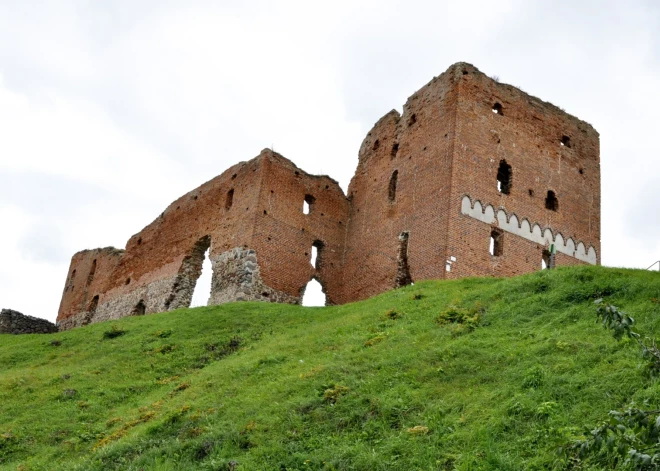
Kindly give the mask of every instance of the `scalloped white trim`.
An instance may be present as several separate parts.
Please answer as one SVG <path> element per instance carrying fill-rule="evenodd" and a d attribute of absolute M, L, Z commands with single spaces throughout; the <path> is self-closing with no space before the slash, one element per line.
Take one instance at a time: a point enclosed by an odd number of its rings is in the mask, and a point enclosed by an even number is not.
<path fill-rule="evenodd" d="M 490 225 L 497 222 L 500 229 L 541 245 L 547 245 L 554 244 L 557 251 L 593 265 L 597 265 L 597 253 L 592 245 L 587 249 L 581 240 L 577 243 L 570 237 L 565 242 L 561 233 L 554 234 L 550 228 L 542 229 L 540 225 L 535 223 L 531 226 L 528 220 L 524 218 L 521 223 L 515 213 L 509 217 L 503 209 L 496 210 L 493 206 L 489 204 L 483 207 L 481 202 L 477 200 L 473 205 L 469 196 L 463 196 L 461 210 L 462 214 L 469 216 Z"/>

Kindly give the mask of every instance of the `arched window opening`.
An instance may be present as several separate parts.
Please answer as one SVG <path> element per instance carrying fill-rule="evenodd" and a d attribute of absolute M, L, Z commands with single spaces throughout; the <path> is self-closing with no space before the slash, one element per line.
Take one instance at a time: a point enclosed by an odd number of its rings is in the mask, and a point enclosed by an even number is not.
<path fill-rule="evenodd" d="M 390 179 L 388 193 L 388 198 L 390 202 L 394 202 L 396 198 L 396 194 L 398 175 L 398 170 L 395 170 L 392 174 Z"/>
<path fill-rule="evenodd" d="M 88 287 L 92 283 L 95 273 L 97 264 L 97 260 L 95 259 L 94 259 L 91 266 L 90 271 L 88 275 L 87 283 Z"/>
<path fill-rule="evenodd" d="M 497 102 L 493 105 L 492 110 L 492 112 L 496 114 L 503 115 L 503 109 L 501 104 Z"/>
<path fill-rule="evenodd" d="M 233 204 L 234 190 L 232 187 L 227 193 L 225 203 L 225 209 L 228 210 L 232 207 Z"/>
<path fill-rule="evenodd" d="M 571 148 L 571 140 L 569 136 L 563 135 L 561 141 L 560 140 L 560 145 L 563 146 L 570 148 Z"/>
<path fill-rule="evenodd" d="M 497 229 L 493 229 L 491 232 L 490 241 L 490 246 L 489 251 L 492 256 L 501 256 L 503 253 L 503 232 Z"/>
<path fill-rule="evenodd" d="M 140 300 L 134 308 L 132 312 L 131 311 L 131 315 L 135 316 L 144 315 L 146 312 L 146 306 L 144 300 Z"/>
<path fill-rule="evenodd" d="M 311 196 L 313 195 L 306 194 L 304 198 L 303 207 L 303 214 L 310 214 L 312 207 L 315 202 L 315 197 Z"/>
<path fill-rule="evenodd" d="M 558 211 L 558 200 L 554 192 L 555 191 L 550 190 L 547 192 L 547 196 L 545 202 L 545 208 L 554 211 Z"/>
<path fill-rule="evenodd" d="M 326 296 L 319 281 L 313 278 L 308 283 L 304 289 L 302 295 L 302 305 L 307 307 L 318 306 L 326 306 Z"/>
<path fill-rule="evenodd" d="M 212 277 L 212 264 L 210 258 L 210 246 L 203 254 L 203 260 L 201 268 L 201 273 L 198 278 L 195 285 L 192 296 L 191 307 L 206 306 L 211 293 Z"/>
<path fill-rule="evenodd" d="M 505 160 L 501 160 L 499 166 L 497 174 L 497 183 L 498 191 L 504 194 L 510 194 L 510 191 L 512 183 L 512 167 Z"/>

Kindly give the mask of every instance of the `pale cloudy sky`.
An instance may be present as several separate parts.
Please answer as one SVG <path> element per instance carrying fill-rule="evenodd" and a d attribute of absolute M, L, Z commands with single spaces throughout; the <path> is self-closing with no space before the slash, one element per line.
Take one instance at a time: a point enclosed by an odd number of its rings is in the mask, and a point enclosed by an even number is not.
<path fill-rule="evenodd" d="M 591 123 L 601 133 L 602 207 L 602 260 L 605 265 L 645 268 L 660 257 L 660 122 L 656 114 L 660 108 L 660 3 L 655 0 L 508 0 L 492 1 L 336 0 L 330 3 L 305 0 L 261 1 L 153 1 L 149 0 L 61 1 L 0 0 L 0 305 L 54 321 L 71 256 L 78 250 L 112 245 L 123 248 L 128 238 L 154 219 L 172 201 L 237 162 L 255 157 L 263 147 L 272 147 L 309 172 L 330 174 L 345 188 L 355 168 L 360 142 L 374 123 L 393 107 L 400 110 L 407 97 L 456 61 L 466 61 Z"/>

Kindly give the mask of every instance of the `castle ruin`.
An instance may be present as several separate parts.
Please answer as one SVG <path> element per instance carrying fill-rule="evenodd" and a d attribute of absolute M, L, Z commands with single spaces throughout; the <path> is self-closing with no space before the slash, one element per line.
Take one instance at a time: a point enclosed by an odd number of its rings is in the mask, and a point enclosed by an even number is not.
<path fill-rule="evenodd" d="M 129 239 L 125 250 L 109 248 L 79 251 L 72 258 L 57 318 L 60 330 L 120 317 L 172 310 L 189 306 L 206 251 L 209 247 L 213 273 L 209 305 L 244 300 L 299 303 L 310 279 L 318 279 L 330 305 L 364 299 L 393 288 L 426 279 L 451 279 L 469 276 L 512 276 L 539 270 L 544 265 L 600 264 L 600 188 L 599 135 L 591 125 L 510 85 L 498 83 L 467 63 L 456 63 L 409 98 L 401 114 L 393 110 L 380 119 L 362 142 L 357 169 L 346 196 L 336 181 L 326 176 L 311 176 L 280 155 L 267 149 L 250 161 L 240 163 L 173 202 L 156 220 Z M 310 264 L 312 250 L 318 253 L 314 267 Z"/>

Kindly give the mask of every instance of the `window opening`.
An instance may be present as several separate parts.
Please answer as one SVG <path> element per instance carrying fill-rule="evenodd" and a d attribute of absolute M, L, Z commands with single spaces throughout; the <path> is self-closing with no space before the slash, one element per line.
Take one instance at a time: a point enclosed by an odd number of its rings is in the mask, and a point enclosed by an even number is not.
<path fill-rule="evenodd" d="M 212 264 L 210 258 L 210 246 L 203 254 L 203 260 L 201 268 L 201 273 L 197 279 L 193 292 L 191 304 L 191 307 L 206 306 L 210 297 L 212 281 Z"/>
<path fill-rule="evenodd" d="M 545 208 L 554 211 L 558 211 L 558 200 L 554 192 L 555 191 L 549 190 L 545 201 Z"/>
<path fill-rule="evenodd" d="M 91 266 L 87 281 L 87 286 L 91 285 L 92 282 L 95 274 L 97 264 L 97 260 L 95 259 L 94 259 Z"/>
<path fill-rule="evenodd" d="M 398 176 L 398 170 L 395 170 L 392 174 L 391 178 L 389 183 L 388 198 L 390 202 L 394 202 L 396 197 L 396 191 Z"/>
<path fill-rule="evenodd" d="M 410 117 L 408 121 L 408 126 L 411 126 L 416 123 L 416 114 L 413 113 Z"/>
<path fill-rule="evenodd" d="M 542 259 L 541 266 L 542 270 L 548 269 L 550 266 L 550 259 L 551 253 L 547 250 L 543 250 L 542 255 Z"/>
<path fill-rule="evenodd" d="M 312 278 L 308 283 L 303 290 L 302 297 L 302 305 L 307 307 L 320 306 L 326 306 L 326 296 L 320 283 L 316 278 Z"/>
<path fill-rule="evenodd" d="M 324 243 L 318 240 L 312 244 L 310 263 L 315 269 L 319 269 L 321 261 L 321 254 Z"/>
<path fill-rule="evenodd" d="M 232 207 L 233 203 L 234 189 L 231 189 L 227 192 L 225 204 L 225 209 L 228 210 Z"/>
<path fill-rule="evenodd" d="M 571 146 L 571 141 L 569 136 L 563 135 L 561 140 L 560 145 L 563 146 L 570 148 Z"/>
<path fill-rule="evenodd" d="M 399 143 L 394 143 L 391 150 L 390 154 L 391 158 L 395 158 L 398 152 L 399 148 Z"/>
<path fill-rule="evenodd" d="M 500 103 L 495 103 L 492 108 L 492 112 L 496 114 L 503 115 L 503 111 L 502 106 Z"/>
<path fill-rule="evenodd" d="M 134 308 L 130 315 L 132 315 L 136 316 L 137 315 L 144 315 L 146 312 L 146 306 L 144 300 L 140 300 Z"/>
<path fill-rule="evenodd" d="M 314 204 L 315 200 L 315 199 L 312 195 L 306 194 L 304 198 L 303 207 L 303 214 L 310 214 L 312 205 Z"/>
<path fill-rule="evenodd" d="M 501 160 L 499 166 L 497 174 L 497 185 L 498 191 L 504 194 L 510 194 L 510 191 L 512 183 L 512 167 L 505 160 Z"/>
<path fill-rule="evenodd" d="M 494 228 L 491 233 L 490 240 L 490 246 L 489 251 L 492 256 L 501 256 L 503 253 L 503 235 L 501 231 Z"/>

